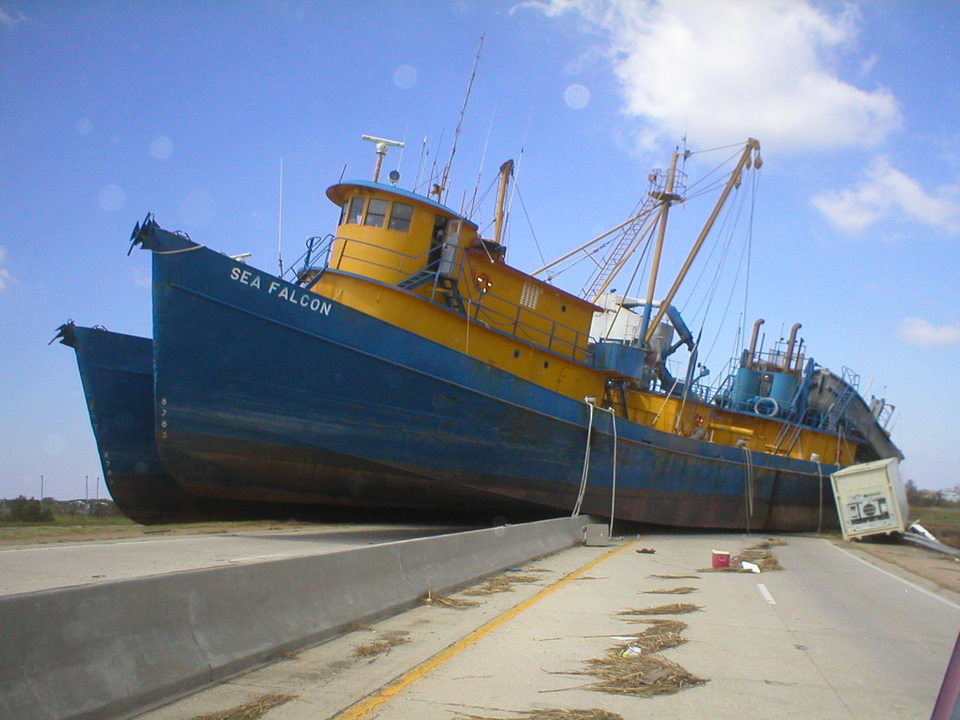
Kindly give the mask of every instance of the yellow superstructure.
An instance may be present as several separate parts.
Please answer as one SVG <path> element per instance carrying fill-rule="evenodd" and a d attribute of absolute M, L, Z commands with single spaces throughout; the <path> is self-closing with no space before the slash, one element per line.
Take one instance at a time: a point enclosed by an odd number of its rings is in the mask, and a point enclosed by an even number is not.
<path fill-rule="evenodd" d="M 582 402 L 589 395 L 612 408 L 619 416 L 664 432 L 698 437 L 720 444 L 806 459 L 814 452 L 828 462 L 850 463 L 856 449 L 834 435 L 774 419 L 723 410 L 713 405 L 641 389 L 639 384 L 613 370 L 594 367 L 590 325 L 597 306 L 505 264 L 505 248 L 497 242 L 480 238 L 476 225 L 438 202 L 390 186 L 372 182 L 351 182 L 334 185 L 326 193 L 342 210 L 325 272 L 312 277 L 310 290 L 528 381 Z"/>

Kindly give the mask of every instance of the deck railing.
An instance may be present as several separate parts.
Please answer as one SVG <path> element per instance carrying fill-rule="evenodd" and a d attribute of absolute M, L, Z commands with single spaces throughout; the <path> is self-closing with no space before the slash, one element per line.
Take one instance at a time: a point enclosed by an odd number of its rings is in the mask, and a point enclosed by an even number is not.
<path fill-rule="evenodd" d="M 413 255 L 356 239 L 329 235 L 322 239 L 310 238 L 308 249 L 297 262 L 303 265 L 296 275 L 310 286 L 327 269 L 340 270 L 344 263 L 370 267 L 377 276 L 393 276 L 393 284 L 407 288 L 412 291 L 422 287 L 427 289 L 426 297 L 433 302 L 450 306 L 445 300 L 452 292 L 457 293 L 470 320 L 560 355 L 582 362 L 590 361 L 587 334 L 535 311 L 514 300 L 488 290 L 476 299 L 459 293 L 460 284 L 472 282 L 472 269 L 461 260 L 464 254 L 461 248 L 454 253 L 444 252 L 442 261 L 433 263 L 435 269 L 429 269 L 430 251 L 417 255 Z M 415 277 L 401 268 L 422 267 L 420 280 L 409 282 Z M 333 255 L 330 250 L 335 241 L 341 242 L 338 254 Z M 454 287 L 446 287 L 441 283 L 450 279 L 457 281 Z M 378 258 L 374 260 L 366 249 L 376 249 Z M 319 267 L 316 260 L 323 260 Z"/>

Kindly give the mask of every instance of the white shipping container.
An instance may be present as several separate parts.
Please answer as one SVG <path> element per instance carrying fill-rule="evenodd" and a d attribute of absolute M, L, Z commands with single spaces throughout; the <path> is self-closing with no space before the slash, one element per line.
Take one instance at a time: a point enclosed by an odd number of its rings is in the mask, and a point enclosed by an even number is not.
<path fill-rule="evenodd" d="M 902 532 L 906 530 L 909 512 L 905 490 L 900 475 L 898 458 L 892 458 L 878 461 L 849 466 L 830 475 L 844 540 L 882 533 Z"/>

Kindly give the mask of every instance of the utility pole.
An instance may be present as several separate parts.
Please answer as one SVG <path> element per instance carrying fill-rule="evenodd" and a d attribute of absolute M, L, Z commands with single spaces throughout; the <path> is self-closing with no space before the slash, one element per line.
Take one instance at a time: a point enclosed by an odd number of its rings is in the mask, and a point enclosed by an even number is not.
<path fill-rule="evenodd" d="M 43 500 L 44 492 L 44 477 L 41 473 L 40 497 L 41 502 Z"/>

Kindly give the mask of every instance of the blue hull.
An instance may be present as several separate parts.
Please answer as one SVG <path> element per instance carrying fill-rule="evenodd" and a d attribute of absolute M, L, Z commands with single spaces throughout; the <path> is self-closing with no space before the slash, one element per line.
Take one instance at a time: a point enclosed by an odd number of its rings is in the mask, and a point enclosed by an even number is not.
<path fill-rule="evenodd" d="M 59 329 L 60 342 L 74 349 L 107 489 L 120 511 L 133 520 L 146 525 L 205 521 L 291 517 L 298 508 L 268 503 L 244 503 L 190 495 L 174 479 L 162 464 L 154 437 L 153 342 L 149 339 L 68 324 Z"/>
<path fill-rule="evenodd" d="M 154 253 L 154 326 L 158 448 L 165 467 L 192 492 L 227 498 L 277 500 L 347 506 L 477 510 L 500 515 L 534 507 L 557 513 L 570 512 L 575 505 L 583 466 L 589 414 L 588 406 L 249 267 L 156 227 L 137 240 Z M 820 478 L 815 463 L 756 453 L 668 434 L 618 418 L 616 518 L 675 526 L 776 530 L 810 530 L 837 524 L 825 466 Z M 593 426 L 589 479 L 582 512 L 610 516 L 613 432 L 610 415 L 598 413 Z"/>

